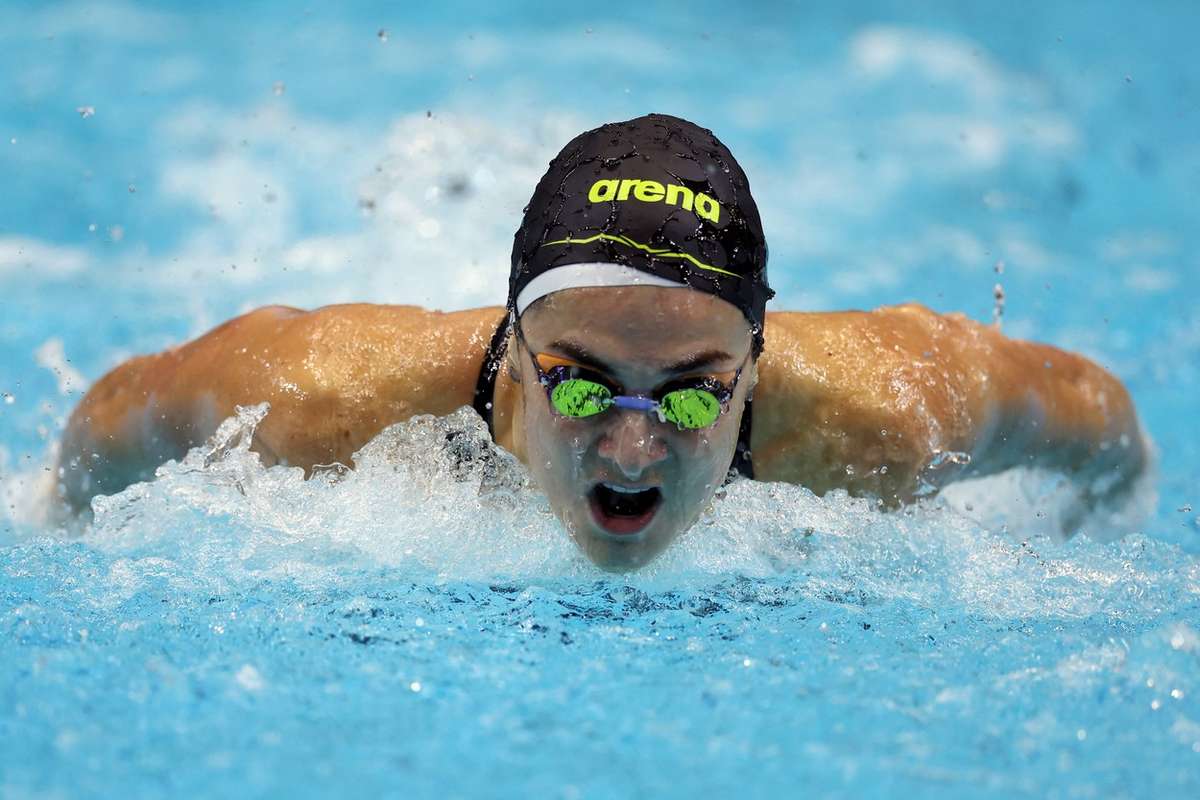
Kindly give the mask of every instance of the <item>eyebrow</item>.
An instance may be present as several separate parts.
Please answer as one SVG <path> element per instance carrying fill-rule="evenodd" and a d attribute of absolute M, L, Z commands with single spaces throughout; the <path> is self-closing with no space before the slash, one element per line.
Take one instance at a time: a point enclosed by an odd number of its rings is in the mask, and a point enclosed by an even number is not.
<path fill-rule="evenodd" d="M 719 362 L 731 360 L 732 356 L 725 351 L 714 349 L 687 356 L 679 361 L 660 367 L 661 371 L 675 374 L 701 370 Z M 614 370 L 608 365 L 594 356 L 582 345 L 573 341 L 560 339 L 549 343 L 548 348 L 558 351 L 572 360 L 601 372 L 613 374 Z"/>

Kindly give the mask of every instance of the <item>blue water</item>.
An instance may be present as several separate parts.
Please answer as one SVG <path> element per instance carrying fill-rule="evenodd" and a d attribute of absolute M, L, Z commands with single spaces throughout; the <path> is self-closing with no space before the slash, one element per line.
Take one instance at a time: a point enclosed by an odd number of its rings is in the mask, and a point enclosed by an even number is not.
<path fill-rule="evenodd" d="M 1200 71 L 1191 52 L 1200 12 L 1193 3 L 986 4 L 894 2 L 735 6 L 705 0 L 684 5 L 444 4 L 421 11 L 391 4 L 7 3 L 0 7 L 0 637 L 0 797 L 121 796 L 615 796 L 1198 797 L 1200 789 L 1200 318 L 1194 290 L 1200 275 Z M 1050 476 L 1015 473 L 957 489 L 902 513 L 880 513 L 867 502 L 780 485 L 738 483 L 661 559 L 634 576 L 602 575 L 576 552 L 519 466 L 490 449 L 471 415 L 417 420 L 381 434 L 349 474 L 263 469 L 243 445 L 260 409 L 227 424 L 223 440 L 97 506 L 95 522 L 81 533 L 47 518 L 48 467 L 62 423 L 90 382 L 131 354 L 163 349 L 261 303 L 406 302 L 451 309 L 502 302 L 512 230 L 544 163 L 577 131 L 657 109 L 712 126 L 748 170 L 768 231 L 777 309 L 863 308 L 907 299 L 991 321 L 1002 284 L 1004 331 L 1088 353 L 1127 382 L 1158 453 L 1156 470 L 1128 507 L 1095 514 L 1071 541 L 1053 535 L 1069 491 Z M 442 451 L 447 426 L 470 431 L 489 458 L 468 472 Z"/>

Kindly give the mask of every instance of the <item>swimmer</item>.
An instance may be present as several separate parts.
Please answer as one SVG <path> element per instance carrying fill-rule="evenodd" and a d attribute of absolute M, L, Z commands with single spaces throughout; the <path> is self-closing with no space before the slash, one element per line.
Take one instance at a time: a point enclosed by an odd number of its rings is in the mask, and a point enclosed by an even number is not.
<path fill-rule="evenodd" d="M 1118 502 L 1145 468 L 1146 450 L 1129 395 L 1119 381 L 1091 361 L 1049 346 L 1009 339 L 990 326 L 913 304 L 838 313 L 768 312 L 767 244 L 746 176 L 728 149 L 709 131 L 672 116 L 650 115 L 585 132 L 566 145 L 538 184 L 515 237 L 507 305 L 444 314 L 409 306 L 350 304 L 305 311 L 286 307 L 259 308 L 164 353 L 132 358 L 97 381 L 72 414 L 63 437 L 59 467 L 62 497 L 73 508 L 152 476 L 155 466 L 204 442 L 239 405 L 271 403 L 251 445 L 266 465 L 352 464 L 351 455 L 384 428 L 418 414 L 444 415 L 471 404 L 487 423 L 496 443 L 522 460 L 576 544 L 599 566 L 617 571 L 648 563 L 695 522 L 730 475 L 800 484 L 821 495 L 837 488 L 896 508 L 956 478 L 979 476 L 1022 465 L 1051 468 L 1075 477 L 1091 505 Z"/>

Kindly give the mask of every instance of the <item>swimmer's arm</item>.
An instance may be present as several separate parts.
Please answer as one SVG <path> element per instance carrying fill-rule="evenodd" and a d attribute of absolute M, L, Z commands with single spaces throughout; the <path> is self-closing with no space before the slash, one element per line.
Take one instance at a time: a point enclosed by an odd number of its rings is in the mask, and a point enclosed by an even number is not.
<path fill-rule="evenodd" d="M 350 455 L 386 426 L 419 413 L 446 414 L 471 401 L 482 355 L 502 311 L 490 308 L 444 314 L 411 307 L 357 304 L 327 307 L 308 312 L 286 307 L 265 307 L 232 320 L 193 341 L 162 353 L 130 359 L 107 374 L 91 388 L 69 419 L 60 450 L 59 464 L 63 497 L 73 509 L 85 508 L 93 495 L 113 493 L 134 482 L 151 477 L 158 465 L 205 441 L 238 406 L 269 402 L 272 409 L 257 429 L 251 446 L 267 464 L 284 463 L 306 468 L 334 462 L 350 463 Z"/>
<path fill-rule="evenodd" d="M 1079 479 L 1093 500 L 1112 499 L 1128 489 L 1145 467 L 1146 451 L 1129 394 L 1114 377 L 1087 359 L 1044 345 L 1007 339 L 995 330 L 957 315 L 938 315 L 915 304 L 864 312 L 772 315 L 767 326 L 767 349 L 760 364 L 752 445 L 756 474 L 764 479 L 801 483 L 820 493 L 836 488 L 878 497 L 893 506 L 959 478 L 994 473 L 1020 464 L 1058 469 Z"/>
<path fill-rule="evenodd" d="M 1112 502 L 1124 496 L 1144 472 L 1148 461 L 1147 448 L 1130 394 L 1116 377 L 1087 358 L 1044 344 L 1005 338 L 992 329 L 959 317 L 956 324 L 975 329 L 979 342 L 967 337 L 952 358 L 964 363 L 988 363 L 986 383 L 973 389 L 973 424 L 965 437 L 973 461 L 964 471 L 967 476 L 991 474 L 1017 466 L 1043 467 L 1073 476 L 1090 502 Z"/>

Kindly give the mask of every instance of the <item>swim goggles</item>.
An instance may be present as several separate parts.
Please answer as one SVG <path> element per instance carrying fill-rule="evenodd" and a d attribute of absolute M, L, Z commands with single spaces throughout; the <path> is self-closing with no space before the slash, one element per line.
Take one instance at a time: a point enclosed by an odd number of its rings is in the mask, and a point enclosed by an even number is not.
<path fill-rule="evenodd" d="M 729 408 L 729 402 L 740 378 L 742 367 L 737 369 L 729 386 L 709 376 L 685 378 L 664 384 L 651 395 L 621 395 L 619 387 L 603 375 L 568 360 L 547 354 L 535 354 L 526 341 L 518 323 L 515 330 L 529 355 L 541 383 L 545 387 L 551 407 L 560 416 L 572 418 L 586 418 L 602 413 L 612 408 L 636 410 L 656 414 L 660 422 L 672 422 L 681 430 L 698 430 L 712 426 Z"/>

